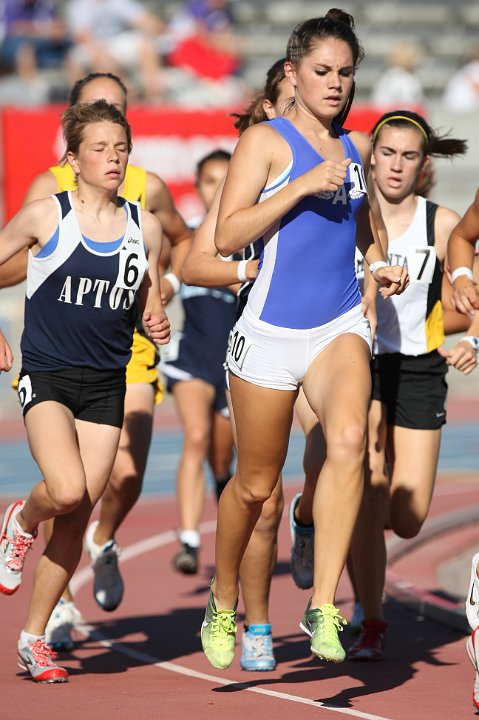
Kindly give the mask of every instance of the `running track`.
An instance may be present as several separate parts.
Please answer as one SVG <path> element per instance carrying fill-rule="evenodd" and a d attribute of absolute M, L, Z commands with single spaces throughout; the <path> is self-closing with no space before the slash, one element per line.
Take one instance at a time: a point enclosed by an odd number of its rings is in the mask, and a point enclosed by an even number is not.
<path fill-rule="evenodd" d="M 386 657 L 382 663 L 327 665 L 311 658 L 306 636 L 297 628 L 309 595 L 295 588 L 288 570 L 289 542 L 287 522 L 284 518 L 279 537 L 279 557 L 272 589 L 271 610 L 278 667 L 274 673 L 244 673 L 239 667 L 239 647 L 233 664 L 226 672 L 213 669 L 202 656 L 198 634 L 207 598 L 213 555 L 215 504 L 211 498 L 207 504 L 203 532 L 202 567 L 198 577 L 182 577 L 171 570 L 170 562 L 176 548 L 175 526 L 176 516 L 171 490 L 175 464 L 181 440 L 173 415 L 167 407 L 157 412 L 157 424 L 143 498 L 119 534 L 126 591 L 123 605 L 111 615 L 99 610 L 91 595 L 91 575 L 85 559 L 73 580 L 77 602 L 90 626 L 78 639 L 75 650 L 63 658 L 71 677 L 68 685 L 38 686 L 16 673 L 15 644 L 25 616 L 35 557 L 29 557 L 24 584 L 14 597 L 0 597 L 2 612 L 2 657 L 0 663 L 0 719 L 43 718 L 95 720 L 101 717 L 178 720 L 261 718 L 265 720 L 284 718 L 365 718 L 373 720 L 458 720 L 475 716 L 470 700 L 474 673 L 464 653 L 464 634 L 389 599 L 385 608 L 390 626 Z M 412 585 L 448 604 L 460 603 L 467 589 L 469 556 L 479 544 L 479 526 L 471 525 L 436 536 L 398 560 L 389 572 L 397 587 Z M 479 459 L 475 418 L 479 418 L 479 404 L 473 400 L 450 405 L 449 422 L 445 435 L 431 522 L 452 512 L 461 514 L 478 504 L 477 474 Z M 7 498 L 23 494 L 36 474 L 25 447 L 21 426 L 16 420 L 0 424 L 0 493 L 6 506 Z M 286 502 L 300 485 L 302 441 L 299 432 L 293 433 L 286 474 Z M 342 579 L 337 600 L 347 618 L 351 611 L 351 593 L 347 578 Z M 346 629 L 343 637 L 346 647 L 353 641 Z M 38 558 L 40 542 L 32 554 Z"/>

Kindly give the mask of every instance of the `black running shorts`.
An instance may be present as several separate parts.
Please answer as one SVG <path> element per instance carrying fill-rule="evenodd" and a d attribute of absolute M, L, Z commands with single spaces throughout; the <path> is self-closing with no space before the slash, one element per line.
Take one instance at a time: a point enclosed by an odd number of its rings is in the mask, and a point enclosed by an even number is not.
<path fill-rule="evenodd" d="M 408 356 L 396 353 L 378 355 L 372 359 L 372 399 L 381 401 L 387 408 L 387 424 L 414 429 L 439 429 L 446 421 L 446 407 L 447 385 L 446 379 L 447 367 L 445 360 L 435 351 L 419 356 Z"/>
<path fill-rule="evenodd" d="M 53 372 L 39 371 L 29 372 L 23 369 L 20 374 L 17 391 L 24 417 L 33 406 L 46 401 L 54 401 L 62 404 L 69 408 L 76 419 L 118 427 L 122 427 L 124 412 L 124 400 L 126 387 L 125 376 L 125 369 L 113 370 L 99 370 L 88 368 L 70 368 Z"/>

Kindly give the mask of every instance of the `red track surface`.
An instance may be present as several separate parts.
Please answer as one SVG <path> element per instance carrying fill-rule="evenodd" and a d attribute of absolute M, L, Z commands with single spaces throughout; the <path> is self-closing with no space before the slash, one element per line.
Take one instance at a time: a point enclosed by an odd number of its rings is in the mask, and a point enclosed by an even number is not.
<path fill-rule="evenodd" d="M 297 627 L 309 595 L 296 589 L 288 572 L 289 536 L 286 517 L 281 526 L 278 565 L 272 588 L 271 611 L 278 667 L 274 673 L 244 673 L 239 666 L 239 646 L 234 663 L 226 672 L 212 668 L 201 653 L 199 633 L 212 572 L 215 506 L 212 500 L 208 503 L 203 541 L 201 573 L 196 577 L 184 577 L 172 572 L 170 562 L 176 548 L 173 530 L 176 515 L 172 498 L 139 503 L 118 537 L 123 548 L 122 571 L 127 585 L 123 604 L 111 615 L 100 611 L 94 602 L 85 558 L 75 579 L 77 603 L 95 632 L 88 640 L 79 635 L 77 647 L 63 659 L 71 675 L 67 685 L 36 685 L 16 670 L 16 641 L 25 617 L 35 559 L 41 550 L 40 542 L 27 562 L 24 584 L 14 597 L 0 597 L 2 616 L 2 658 L 0 664 L 0 720 L 57 718 L 91 720 L 104 717 L 177 720 L 260 718 L 264 720 L 304 717 L 327 718 L 353 717 L 398 720 L 453 720 L 474 717 L 471 699 L 473 672 L 464 650 L 465 636 L 449 627 L 410 612 L 392 601 L 385 607 L 390 625 L 386 656 L 381 663 L 327 665 L 311 658 L 307 638 Z M 394 573 L 428 590 L 436 589 L 435 567 L 450 556 L 452 547 L 442 535 L 440 541 L 434 541 L 408 556 L 395 564 Z M 478 495 L 471 478 L 462 475 L 459 483 L 451 476 L 440 478 L 433 510 L 435 514 L 470 505 Z M 454 550 L 479 547 L 479 527 L 475 532 L 465 528 L 463 543 L 454 532 Z M 351 597 L 348 579 L 342 579 L 337 599 L 346 617 L 350 615 Z M 343 637 L 347 647 L 353 638 L 346 630 Z M 146 539 L 152 540 L 146 547 L 138 544 Z M 465 594 L 467 588 L 458 588 L 458 594 Z M 294 492 L 287 488 L 287 501 Z"/>

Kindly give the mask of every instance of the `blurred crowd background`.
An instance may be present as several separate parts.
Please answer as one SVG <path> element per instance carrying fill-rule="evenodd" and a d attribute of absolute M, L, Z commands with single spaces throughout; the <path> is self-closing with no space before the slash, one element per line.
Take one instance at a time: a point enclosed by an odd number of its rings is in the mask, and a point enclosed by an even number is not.
<path fill-rule="evenodd" d="M 261 87 L 266 69 L 284 53 L 287 38 L 295 23 L 326 13 L 332 3 L 286 0 L 0 0 L 0 104 L 36 105 L 65 100 L 73 80 L 88 71 L 112 71 L 121 74 L 127 80 L 133 99 L 139 102 L 218 105 L 240 102 L 252 91 Z M 386 103 L 397 100 L 427 102 L 440 100 L 456 112 L 469 111 L 479 107 L 479 4 L 470 0 L 462 5 L 445 0 L 424 0 L 420 3 L 370 0 L 337 1 L 355 17 L 358 34 L 367 52 L 358 77 L 358 100 Z"/>
<path fill-rule="evenodd" d="M 90 71 L 113 72 L 121 76 L 128 88 L 130 106 L 197 108 L 220 108 L 244 107 L 264 83 L 266 70 L 285 53 L 286 43 L 292 28 L 301 20 L 322 15 L 332 6 L 337 5 L 354 16 L 357 32 L 366 52 L 356 75 L 356 104 L 421 109 L 435 128 L 468 140 L 469 150 L 465 158 L 453 162 L 437 162 L 432 199 L 463 213 L 473 198 L 479 182 L 479 144 L 477 122 L 479 107 L 479 2 L 472 0 L 457 5 L 447 0 L 391 2 L 387 0 L 331 0 L 327 3 L 289 0 L 0 0 L 0 113 L 6 107 L 41 108 L 48 105 L 65 103 L 73 82 Z M 0 300 L 0 324 L 12 325 L 24 289 L 3 290 Z M 5 378 L 0 378 L 0 415 L 11 407 L 13 392 L 5 402 Z M 479 383 L 468 377 L 465 393 Z"/>

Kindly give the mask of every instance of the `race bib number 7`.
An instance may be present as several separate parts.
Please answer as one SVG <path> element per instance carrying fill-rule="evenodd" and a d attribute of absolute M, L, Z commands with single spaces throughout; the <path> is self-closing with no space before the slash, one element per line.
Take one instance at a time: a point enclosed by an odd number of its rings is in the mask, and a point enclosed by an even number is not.
<path fill-rule="evenodd" d="M 418 246 L 410 249 L 407 255 L 407 263 L 410 280 L 412 282 L 418 282 L 428 284 L 432 283 L 436 261 L 436 252 L 434 247 L 430 246 Z"/>

